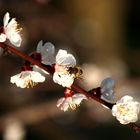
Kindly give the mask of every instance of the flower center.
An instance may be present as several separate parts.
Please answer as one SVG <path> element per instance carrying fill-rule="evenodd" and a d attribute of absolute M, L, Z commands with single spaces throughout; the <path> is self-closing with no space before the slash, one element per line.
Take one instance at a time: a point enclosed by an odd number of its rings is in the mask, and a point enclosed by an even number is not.
<path fill-rule="evenodd" d="M 78 107 L 77 106 L 75 103 L 71 102 L 70 101 L 69 106 L 72 110 L 74 110 Z"/>
<path fill-rule="evenodd" d="M 37 83 L 32 81 L 31 79 L 26 79 L 24 82 L 25 87 L 28 88 L 33 88 L 36 84 L 37 86 Z"/>
<path fill-rule="evenodd" d="M 128 108 L 123 105 L 119 105 L 117 108 L 118 112 L 123 116 L 126 116 L 124 115 L 128 114 L 129 110 L 129 108 Z"/>

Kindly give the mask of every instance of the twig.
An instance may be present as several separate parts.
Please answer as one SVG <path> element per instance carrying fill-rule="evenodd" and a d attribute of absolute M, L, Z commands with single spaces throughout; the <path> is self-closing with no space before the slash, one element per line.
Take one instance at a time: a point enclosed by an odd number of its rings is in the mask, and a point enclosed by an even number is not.
<path fill-rule="evenodd" d="M 50 72 L 50 68 L 48 65 L 48 67 L 43 65 L 43 64 L 27 55 L 21 52 L 16 49 L 15 48 L 3 43 L 0 43 L 0 47 L 4 49 L 5 51 L 5 49 L 8 50 L 13 53 L 17 55 L 27 61 L 28 61 L 34 65 L 36 65 L 49 73 L 52 74 L 51 70 Z M 98 93 L 99 95 L 101 94 L 99 89 L 98 88 L 94 89 L 94 92 L 89 91 L 89 92 L 86 91 L 80 87 L 77 86 L 73 84 L 73 85 L 70 87 L 74 90 L 79 93 L 81 93 L 85 95 L 89 98 L 91 98 L 104 105 L 111 109 L 112 109 L 112 106 L 116 103 L 110 103 L 105 101 L 100 98 L 99 99 Z M 131 123 L 127 125 L 135 131 L 135 132 L 139 133 L 140 131 L 140 127 L 134 123 Z"/>

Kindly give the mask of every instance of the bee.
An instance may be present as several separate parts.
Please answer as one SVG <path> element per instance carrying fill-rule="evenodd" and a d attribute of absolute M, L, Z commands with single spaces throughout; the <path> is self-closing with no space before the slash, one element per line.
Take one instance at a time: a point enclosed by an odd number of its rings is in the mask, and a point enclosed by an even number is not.
<path fill-rule="evenodd" d="M 76 67 L 69 67 L 67 71 L 70 73 L 68 74 L 74 74 L 75 78 L 81 78 L 81 76 L 83 73 L 82 69 L 78 66 L 74 66 Z"/>

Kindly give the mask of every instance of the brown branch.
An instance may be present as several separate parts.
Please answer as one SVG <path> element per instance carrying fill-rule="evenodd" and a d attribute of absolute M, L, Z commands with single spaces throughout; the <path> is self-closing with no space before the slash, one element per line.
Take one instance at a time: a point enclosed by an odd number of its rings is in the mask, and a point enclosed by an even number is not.
<path fill-rule="evenodd" d="M 133 123 L 129 123 L 131 124 L 128 124 L 128 128 L 129 127 L 135 131 L 136 133 L 140 133 L 140 128 L 137 124 Z"/>
<path fill-rule="evenodd" d="M 49 73 L 52 74 L 48 68 L 40 63 L 40 62 L 21 52 L 16 49 L 15 48 L 3 43 L 0 43 L 0 47 L 4 49 L 5 51 L 5 49 L 10 51 L 15 54 L 27 61 L 28 61 L 33 64 L 36 65 Z M 104 105 L 111 109 L 113 108 L 111 107 L 115 104 L 107 102 L 98 97 L 97 95 L 89 91 L 90 92 L 88 92 L 81 88 L 73 84 L 71 87 L 73 89 L 77 92 L 81 93 L 85 95 L 89 98 L 91 98 Z M 138 133 L 139 131 L 140 133 L 140 127 L 137 125 L 133 123 L 129 123 L 131 124 L 128 124 L 128 126 Z M 98 90 L 95 89 L 94 88 L 95 92 L 101 92 Z M 100 94 L 102 93 L 98 93 Z"/>
<path fill-rule="evenodd" d="M 35 60 L 29 56 L 21 52 L 16 49 L 15 48 L 3 43 L 0 43 L 0 47 L 4 49 L 5 51 L 5 49 L 8 50 L 13 53 L 17 55 L 27 61 L 31 62 L 33 64 L 38 66 L 48 72 L 50 71 L 46 68 L 48 67 L 43 66 L 39 61 Z"/>
<path fill-rule="evenodd" d="M 15 48 L 3 43 L 0 43 L 0 47 L 4 49 L 4 50 L 6 49 L 17 55 L 27 61 L 28 61 L 33 64 L 36 65 L 49 73 L 50 73 L 49 69 L 45 66 L 40 63 L 39 61 L 35 60 L 29 56 L 21 52 L 16 49 Z M 83 94 L 90 98 L 91 98 L 110 108 L 112 108 L 113 104 L 111 103 L 109 103 L 99 98 L 98 98 L 93 94 L 87 92 L 83 89 L 73 84 L 71 87 L 75 90 L 77 90 L 75 91 Z"/>

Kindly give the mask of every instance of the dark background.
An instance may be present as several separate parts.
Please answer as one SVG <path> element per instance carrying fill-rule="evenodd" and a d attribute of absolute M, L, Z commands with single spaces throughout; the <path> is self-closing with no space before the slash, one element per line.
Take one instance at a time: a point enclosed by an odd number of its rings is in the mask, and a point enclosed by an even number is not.
<path fill-rule="evenodd" d="M 41 39 L 45 42 L 50 41 L 56 46 L 56 51 L 61 48 L 66 49 L 75 56 L 79 65 L 83 68 L 84 72 L 83 79 L 78 83 L 86 89 L 90 89 L 99 86 L 101 81 L 106 77 L 110 76 L 114 79 L 116 84 L 115 91 L 116 95 L 115 98 L 116 100 L 125 95 L 132 95 L 136 100 L 140 101 L 140 17 L 140 2 L 137 0 L 18 0 L 0 0 L 0 22 L 3 26 L 3 17 L 6 12 L 10 12 L 11 17 L 15 17 L 20 25 L 23 29 L 22 34 L 22 46 L 18 49 L 27 54 L 29 54 L 36 49 L 37 44 Z M 63 88 L 53 83 L 51 78 L 47 77 L 46 82 L 31 89 L 21 89 L 10 83 L 10 77 L 19 73 L 22 65 L 24 61 L 20 58 L 14 55 L 8 55 L 6 56 L 2 54 L 0 61 L 0 139 L 8 140 L 81 140 L 101 140 L 105 139 L 110 140 L 120 140 L 124 139 L 129 140 L 140 140 L 140 135 L 124 125 L 119 124 L 117 120 L 111 115 L 110 110 L 106 109 L 96 102 L 91 100 L 83 102 L 77 110 L 64 113 L 56 107 L 56 103 L 59 98 L 63 96 Z M 10 135 L 10 139 L 5 137 L 6 135 Z M 16 137 L 12 139 L 11 135 Z"/>

